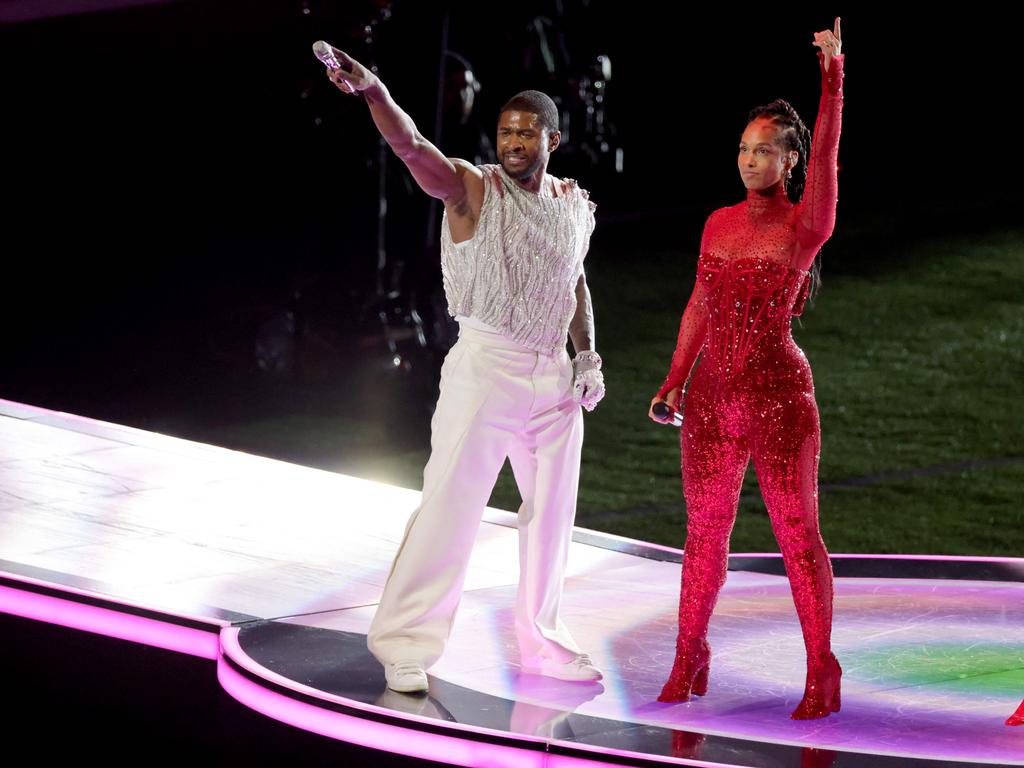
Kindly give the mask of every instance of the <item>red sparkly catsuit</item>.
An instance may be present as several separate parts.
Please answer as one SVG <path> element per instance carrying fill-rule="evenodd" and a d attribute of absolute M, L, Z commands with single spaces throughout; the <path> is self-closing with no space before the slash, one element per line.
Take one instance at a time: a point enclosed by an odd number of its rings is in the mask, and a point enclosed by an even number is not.
<path fill-rule="evenodd" d="M 841 119 L 843 56 L 835 56 L 827 73 L 822 67 L 822 95 L 809 159 L 805 192 L 800 202 L 792 205 L 780 183 L 774 193 L 750 190 L 746 202 L 715 211 L 707 220 L 702 237 L 696 283 L 683 318 L 670 371 L 657 396 L 662 399 L 685 383 L 699 352 L 702 356 L 684 400 L 681 436 L 683 486 L 688 515 L 680 605 L 676 664 L 660 700 L 683 700 L 706 689 L 710 651 L 704 638 L 715 601 L 726 576 L 728 547 L 746 467 L 752 457 L 763 496 L 787 568 L 808 654 L 808 687 L 805 700 L 793 717 L 821 717 L 832 701 L 821 701 L 820 680 L 839 668 L 831 655 L 832 571 L 818 525 L 817 475 L 820 440 L 819 420 L 809 362 L 791 336 L 791 317 L 801 313 L 810 283 L 808 268 L 833 229 L 837 197 L 837 158 Z"/>

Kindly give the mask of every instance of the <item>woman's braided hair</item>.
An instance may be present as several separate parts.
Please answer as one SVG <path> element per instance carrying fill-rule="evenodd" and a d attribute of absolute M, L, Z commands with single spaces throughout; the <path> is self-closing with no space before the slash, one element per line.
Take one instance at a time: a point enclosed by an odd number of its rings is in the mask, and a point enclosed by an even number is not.
<path fill-rule="evenodd" d="M 811 134 L 793 107 L 784 99 L 777 99 L 771 103 L 754 108 L 748 115 L 748 123 L 760 118 L 769 119 L 780 128 L 779 140 L 786 151 L 797 151 L 799 155 L 798 163 L 792 170 L 792 178 L 788 180 L 786 187 L 788 196 L 791 202 L 798 203 L 802 195 L 806 178 L 807 163 L 811 142 Z"/>

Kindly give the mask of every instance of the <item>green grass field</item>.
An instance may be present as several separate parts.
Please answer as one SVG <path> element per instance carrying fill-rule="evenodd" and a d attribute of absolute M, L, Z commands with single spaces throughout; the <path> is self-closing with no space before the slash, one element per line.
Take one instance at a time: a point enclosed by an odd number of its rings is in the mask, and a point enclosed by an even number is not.
<path fill-rule="evenodd" d="M 820 508 L 824 537 L 832 552 L 898 552 L 1024 556 L 1024 427 L 1018 414 L 1024 368 L 1024 230 L 889 245 L 879 252 L 877 233 L 848 234 L 825 247 L 824 287 L 793 332 L 813 366 L 823 431 Z M 597 315 L 598 347 L 604 357 L 608 395 L 595 412 L 588 414 L 577 522 L 583 526 L 680 547 L 686 526 L 680 485 L 678 432 L 647 421 L 647 403 L 663 378 L 673 349 L 679 317 L 693 281 L 695 256 L 678 252 L 624 253 L 602 245 L 587 261 Z M 327 417 L 307 413 L 224 427 L 216 441 L 418 488 L 426 448 L 398 448 L 364 411 Z M 732 551 L 775 551 L 776 547 L 752 469 L 748 471 Z M 516 509 L 518 496 L 507 465 L 491 498 L 494 506 Z M 856 262 L 857 254 L 874 248 L 864 266 Z M 366 388 L 375 392 L 376 375 L 368 374 Z M 829 264 L 832 253 L 842 268 Z"/>
<path fill-rule="evenodd" d="M 812 363 L 822 420 L 821 517 L 826 542 L 836 552 L 916 552 L 1024 555 L 1024 513 L 1019 499 L 1024 488 L 1024 424 L 1016 413 L 1024 390 L 1024 232 L 1003 232 L 983 238 L 923 242 L 894 255 L 892 268 L 875 268 L 872 275 L 829 275 L 826 256 L 824 288 L 793 333 Z M 680 315 L 693 274 L 693 259 L 659 253 L 631 264 L 628 283 L 600 280 L 608 261 L 596 260 L 590 271 L 599 321 L 599 346 L 606 361 L 609 396 L 588 419 L 579 510 L 579 524 L 679 546 L 685 522 L 678 475 L 679 453 L 676 432 L 645 422 L 646 405 L 666 372 Z M 732 544 L 734 551 L 776 549 L 752 469 L 748 475 Z M 662 274 L 679 282 L 671 302 Z M 859 486 L 831 488 L 859 478 L 876 480 Z M 508 485 L 502 487 L 500 503 L 513 503 Z M 846 242 L 843 251 L 856 251 L 856 243 Z"/>

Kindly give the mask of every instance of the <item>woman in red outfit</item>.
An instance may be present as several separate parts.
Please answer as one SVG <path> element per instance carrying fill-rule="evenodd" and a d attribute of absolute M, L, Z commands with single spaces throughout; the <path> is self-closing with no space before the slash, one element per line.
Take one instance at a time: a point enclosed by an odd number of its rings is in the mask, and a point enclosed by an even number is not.
<path fill-rule="evenodd" d="M 789 577 L 807 651 L 807 674 L 804 698 L 791 716 L 795 719 L 821 718 L 840 709 L 840 667 L 830 648 L 833 591 L 831 564 L 818 528 L 817 475 L 820 440 L 819 420 L 809 362 L 791 337 L 791 316 L 800 314 L 811 284 L 811 268 L 820 249 L 833 231 L 837 198 L 837 159 L 842 107 L 843 58 L 838 17 L 833 29 L 814 34 L 822 76 L 822 94 L 811 147 L 809 132 L 790 105 L 781 100 L 752 111 L 739 145 L 738 168 L 748 194 L 745 202 L 715 211 L 706 222 L 702 238 L 695 287 L 684 312 L 670 372 L 652 402 L 651 419 L 663 423 L 652 411 L 658 401 L 673 407 L 683 398 L 682 471 L 688 517 L 675 663 L 659 701 L 683 701 L 706 692 L 711 651 L 705 639 L 709 620 L 726 575 L 729 537 L 734 524 L 743 477 L 751 456 Z M 700 352 L 702 358 L 684 399 L 682 389 Z"/>

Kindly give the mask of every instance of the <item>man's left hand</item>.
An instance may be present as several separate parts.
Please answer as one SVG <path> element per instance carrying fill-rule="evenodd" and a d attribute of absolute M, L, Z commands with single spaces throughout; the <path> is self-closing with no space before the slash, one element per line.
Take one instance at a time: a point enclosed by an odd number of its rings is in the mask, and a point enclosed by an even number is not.
<path fill-rule="evenodd" d="M 577 354 L 573 361 L 574 374 L 573 395 L 573 400 L 583 406 L 588 412 L 593 410 L 604 396 L 605 390 L 603 375 L 601 371 L 602 361 L 598 354 L 590 350 L 586 350 Z"/>

